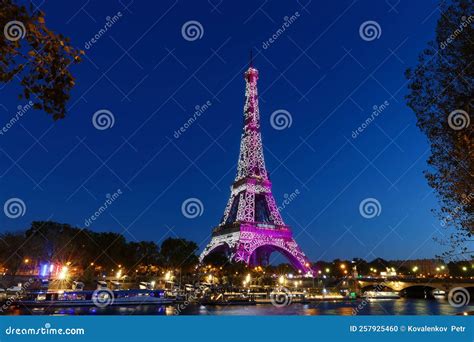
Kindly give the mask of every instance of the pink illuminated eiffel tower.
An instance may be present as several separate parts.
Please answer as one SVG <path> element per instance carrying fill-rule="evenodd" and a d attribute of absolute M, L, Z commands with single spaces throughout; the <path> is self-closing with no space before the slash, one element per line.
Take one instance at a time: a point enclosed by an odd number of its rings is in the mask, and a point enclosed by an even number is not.
<path fill-rule="evenodd" d="M 291 229 L 283 221 L 277 206 L 271 190 L 271 185 L 265 165 L 260 127 L 260 120 L 257 89 L 258 71 L 251 65 L 244 75 L 246 83 L 243 132 L 241 137 L 240 152 L 236 179 L 231 187 L 231 193 L 220 224 L 213 230 L 212 239 L 200 256 L 201 262 L 209 253 L 222 252 L 226 254 L 230 261 L 242 262 L 250 266 L 268 265 L 270 254 L 277 252 L 283 254 L 298 271 L 305 275 L 312 275 L 311 267 L 306 257 L 293 238 Z"/>

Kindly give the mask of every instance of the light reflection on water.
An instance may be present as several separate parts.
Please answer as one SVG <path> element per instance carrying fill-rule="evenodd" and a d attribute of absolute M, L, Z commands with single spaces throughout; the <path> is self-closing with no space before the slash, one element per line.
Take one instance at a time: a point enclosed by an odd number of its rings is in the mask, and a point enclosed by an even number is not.
<path fill-rule="evenodd" d="M 355 309 L 362 304 L 362 308 L 358 311 L 358 315 L 452 315 L 465 311 L 474 311 L 474 305 L 465 306 L 460 308 L 454 308 L 444 299 L 425 300 L 421 299 L 402 299 L 393 300 L 379 300 L 367 302 L 357 301 L 316 302 L 308 304 L 294 304 L 284 307 L 276 307 L 269 304 L 263 304 L 244 306 L 239 305 L 215 306 L 189 305 L 179 311 L 181 315 L 352 315 Z M 15 308 L 8 314 L 17 315 L 169 315 L 176 315 L 176 310 L 174 306 L 157 306 L 147 305 L 145 306 L 125 306 L 121 307 L 115 306 L 103 308 L 91 307 L 47 308 Z"/>

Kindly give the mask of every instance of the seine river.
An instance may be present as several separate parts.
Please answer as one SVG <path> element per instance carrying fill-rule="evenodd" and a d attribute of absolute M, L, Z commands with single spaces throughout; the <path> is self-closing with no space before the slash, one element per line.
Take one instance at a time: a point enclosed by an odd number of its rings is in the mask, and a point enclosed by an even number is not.
<path fill-rule="evenodd" d="M 363 308 L 357 313 L 361 315 L 453 315 L 465 311 L 474 311 L 474 305 L 470 305 L 459 308 L 452 307 L 445 299 L 434 299 L 430 300 L 401 298 L 394 300 L 382 300 L 367 302 L 358 301 L 318 302 L 307 304 L 293 304 L 283 307 L 276 307 L 270 304 L 262 304 L 246 306 L 239 305 L 217 306 L 190 305 L 180 310 L 179 314 L 184 315 L 352 315 L 354 309 L 361 304 Z M 105 308 L 89 307 L 59 308 L 28 308 L 14 309 L 8 314 L 19 315 L 176 315 L 177 311 L 175 306 L 155 306 L 126 307 L 109 306 Z"/>

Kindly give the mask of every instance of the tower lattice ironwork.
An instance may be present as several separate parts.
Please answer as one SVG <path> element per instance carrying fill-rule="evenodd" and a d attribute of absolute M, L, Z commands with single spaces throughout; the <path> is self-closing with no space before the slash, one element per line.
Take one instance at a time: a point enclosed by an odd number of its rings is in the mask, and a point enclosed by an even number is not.
<path fill-rule="evenodd" d="M 272 193 L 270 180 L 265 165 L 260 126 L 260 119 L 257 88 L 258 70 L 251 65 L 244 75 L 246 81 L 243 130 L 241 138 L 240 151 L 236 178 L 231 188 L 231 195 L 227 204 L 220 224 L 214 228 L 211 240 L 200 256 L 201 261 L 208 255 L 215 252 L 224 252 L 231 261 L 243 262 L 251 266 L 268 265 L 271 252 L 281 252 L 296 269 L 307 275 L 312 275 L 311 267 L 306 257 L 293 238 L 291 229 L 284 222 L 281 216 Z"/>

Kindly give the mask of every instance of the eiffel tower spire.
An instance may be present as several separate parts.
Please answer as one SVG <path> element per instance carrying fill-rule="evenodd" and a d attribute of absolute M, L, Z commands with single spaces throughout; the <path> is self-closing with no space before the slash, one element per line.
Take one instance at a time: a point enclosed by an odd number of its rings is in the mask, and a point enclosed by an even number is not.
<path fill-rule="evenodd" d="M 291 229 L 284 223 L 277 206 L 271 190 L 272 185 L 269 179 L 264 160 L 258 101 L 257 81 L 259 76 L 258 70 L 251 65 L 244 75 L 246 84 L 243 117 L 243 125 L 237 171 L 237 175 L 231 189 L 231 194 L 220 223 L 213 231 L 212 239 L 200 256 L 201 262 L 208 254 L 216 252 L 225 252 L 231 261 L 243 262 L 252 266 L 268 264 L 270 255 L 274 252 L 279 252 L 288 258 L 295 268 L 307 275 L 313 275 L 309 262 L 292 237 Z"/>
<path fill-rule="evenodd" d="M 244 125 L 241 139 L 240 154 L 238 162 L 238 169 L 236 181 L 246 177 L 266 179 L 268 178 L 267 172 L 265 166 L 262 141 L 260 129 L 260 118 L 258 100 L 257 82 L 258 78 L 258 70 L 251 66 L 244 75 L 246 82 L 244 113 Z"/>

